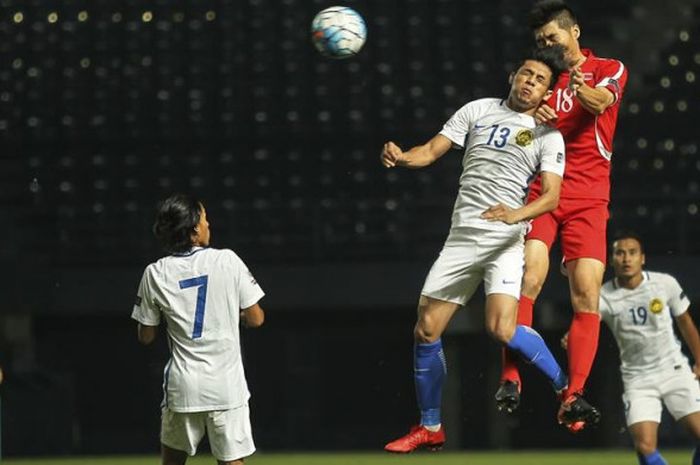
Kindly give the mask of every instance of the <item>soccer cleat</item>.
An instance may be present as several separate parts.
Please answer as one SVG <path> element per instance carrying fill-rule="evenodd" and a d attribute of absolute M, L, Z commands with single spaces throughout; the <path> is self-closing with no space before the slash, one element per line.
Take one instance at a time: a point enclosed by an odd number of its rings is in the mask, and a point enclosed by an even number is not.
<path fill-rule="evenodd" d="M 410 429 L 408 434 L 387 444 L 384 449 L 389 452 L 398 453 L 409 453 L 419 448 L 425 448 L 431 451 L 437 451 L 441 449 L 445 441 L 445 434 L 443 426 L 436 432 L 432 432 L 421 425 L 416 425 Z"/>
<path fill-rule="evenodd" d="M 600 420 L 600 415 L 599 411 L 585 400 L 579 391 L 570 395 L 562 402 L 557 416 L 559 423 L 565 425 L 572 433 L 576 433 L 587 427 L 597 424 Z"/>
<path fill-rule="evenodd" d="M 504 411 L 508 413 L 512 413 L 519 407 L 520 399 L 520 387 L 519 383 L 509 380 L 505 380 L 500 385 L 495 395 L 496 405 L 498 411 Z"/>

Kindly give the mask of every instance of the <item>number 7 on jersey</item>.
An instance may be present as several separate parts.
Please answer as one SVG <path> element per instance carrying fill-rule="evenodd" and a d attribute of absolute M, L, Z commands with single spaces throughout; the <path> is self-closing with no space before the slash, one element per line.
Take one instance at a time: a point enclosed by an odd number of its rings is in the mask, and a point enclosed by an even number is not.
<path fill-rule="evenodd" d="M 179 281 L 179 285 L 180 289 L 185 289 L 193 287 L 198 287 L 197 293 L 195 313 L 194 327 L 192 335 L 192 340 L 201 337 L 202 333 L 205 308 L 208 282 L 208 275 L 203 275 L 198 277 L 183 280 Z"/>

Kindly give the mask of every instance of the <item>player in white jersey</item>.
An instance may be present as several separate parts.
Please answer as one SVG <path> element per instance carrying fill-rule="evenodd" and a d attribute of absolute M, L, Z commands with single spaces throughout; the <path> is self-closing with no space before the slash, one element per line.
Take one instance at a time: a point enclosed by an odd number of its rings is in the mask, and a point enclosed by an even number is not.
<path fill-rule="evenodd" d="M 615 277 L 602 286 L 600 300 L 600 315 L 616 339 L 620 354 L 622 379 L 624 387 L 623 399 L 627 424 L 641 465 L 661 465 L 666 463 L 657 450 L 657 434 L 663 403 L 673 417 L 687 428 L 696 441 L 700 442 L 700 386 L 697 381 L 700 374 L 700 336 L 688 310 L 690 303 L 676 279 L 668 274 L 643 270 L 645 256 L 641 239 L 633 233 L 618 236 L 612 244 L 612 261 Z M 694 364 L 691 368 L 674 333 L 674 321 L 693 355 Z M 696 448 L 692 464 L 700 465 L 700 450 Z"/>
<path fill-rule="evenodd" d="M 161 320 L 165 322 L 171 355 L 164 371 L 161 435 L 163 465 L 184 465 L 188 456 L 194 455 L 201 438 L 207 433 L 212 452 L 220 465 L 239 464 L 255 451 L 249 417 L 248 400 L 250 396 L 245 377 L 240 348 L 239 324 L 256 328 L 264 322 L 264 312 L 258 303 L 264 293 L 242 260 L 231 250 L 209 248 L 210 232 L 204 205 L 190 196 L 176 195 L 163 201 L 159 207 L 153 231 L 168 254 L 145 269 L 138 291 L 132 318 L 138 321 L 138 340 L 149 345 L 154 339 Z"/>
<path fill-rule="evenodd" d="M 446 368 L 440 337 L 456 310 L 467 303 L 482 280 L 485 284 L 486 300 L 486 330 L 499 342 L 519 352 L 547 375 L 557 390 L 563 389 L 567 381 L 541 337 L 532 330 L 516 327 L 516 316 L 523 264 L 523 246 L 526 221 L 556 208 L 565 164 L 563 138 L 557 130 L 545 125 L 537 126 L 533 116 L 540 102 L 551 94 L 551 87 L 564 67 L 561 48 L 534 50 L 510 77 L 511 88 L 507 99 L 480 99 L 468 103 L 453 115 L 438 134 L 425 144 L 404 152 L 393 142 L 385 143 L 380 160 L 387 169 L 396 166 L 419 168 L 429 165 L 445 154 L 453 146 L 464 148 L 463 169 L 450 232 L 442 251 L 429 272 L 420 296 L 415 330 L 414 371 L 421 422 L 406 435 L 386 445 L 385 451 L 408 453 L 419 447 L 438 448 L 444 443 L 445 434 L 440 421 L 441 392 Z M 531 203 L 524 205 L 529 181 L 540 172 L 544 183 L 544 195 Z"/>

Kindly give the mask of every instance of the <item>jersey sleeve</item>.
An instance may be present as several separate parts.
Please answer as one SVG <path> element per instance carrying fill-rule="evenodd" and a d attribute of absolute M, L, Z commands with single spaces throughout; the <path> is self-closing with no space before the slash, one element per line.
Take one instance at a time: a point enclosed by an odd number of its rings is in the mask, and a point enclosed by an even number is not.
<path fill-rule="evenodd" d="M 446 137 L 452 142 L 454 146 L 461 148 L 465 147 L 465 141 L 468 133 L 475 119 L 475 112 L 478 105 L 477 102 L 469 102 L 452 115 L 448 121 L 444 125 L 439 134 L 440 134 Z"/>
<path fill-rule="evenodd" d="M 600 66 L 595 87 L 604 87 L 614 94 L 616 104 L 620 102 L 627 82 L 627 70 L 623 63 L 617 60 L 604 60 L 603 64 Z"/>
<path fill-rule="evenodd" d="M 669 296 L 668 305 L 671 311 L 671 313 L 674 317 L 678 317 L 687 311 L 690 305 L 690 302 L 677 280 L 671 276 L 667 276 L 667 291 Z"/>
<path fill-rule="evenodd" d="M 552 130 L 543 134 L 541 144 L 541 149 L 540 172 L 551 172 L 563 177 L 565 166 L 565 145 L 563 137 L 558 130 Z"/>
<path fill-rule="evenodd" d="M 237 276 L 239 296 L 239 305 L 242 310 L 250 307 L 257 303 L 265 294 L 255 278 L 243 261 L 238 256 L 234 254 L 236 262 Z"/>
<path fill-rule="evenodd" d="M 159 326 L 161 313 L 159 308 L 153 297 L 153 292 L 154 280 L 152 274 L 152 270 L 149 266 L 144 272 L 138 290 L 134 306 L 132 311 L 131 318 L 146 326 Z"/>

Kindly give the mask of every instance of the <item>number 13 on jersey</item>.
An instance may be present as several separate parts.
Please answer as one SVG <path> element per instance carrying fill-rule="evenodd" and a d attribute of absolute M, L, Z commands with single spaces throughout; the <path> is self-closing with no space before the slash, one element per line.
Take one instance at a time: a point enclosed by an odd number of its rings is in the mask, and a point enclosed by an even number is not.
<path fill-rule="evenodd" d="M 193 287 L 198 287 L 196 301 L 194 326 L 192 336 L 192 340 L 201 337 L 202 333 L 206 301 L 208 281 L 208 275 L 203 275 L 198 277 L 183 280 L 179 281 L 179 285 L 180 289 L 185 289 Z"/>

